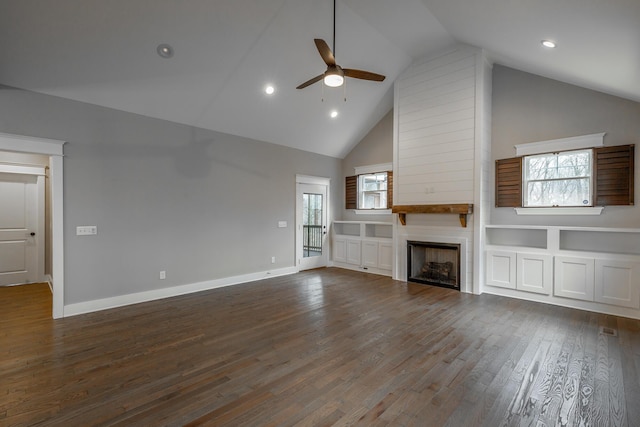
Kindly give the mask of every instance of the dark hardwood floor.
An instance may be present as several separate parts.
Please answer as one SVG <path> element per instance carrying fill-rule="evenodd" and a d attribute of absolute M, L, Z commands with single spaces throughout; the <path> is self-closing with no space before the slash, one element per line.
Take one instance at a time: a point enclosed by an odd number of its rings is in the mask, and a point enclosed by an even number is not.
<path fill-rule="evenodd" d="M 394 281 L 388 278 L 340 269 L 323 269 L 59 320 L 50 320 L 51 297 L 45 284 L 0 289 L 0 425 L 117 426 L 332 426 L 636 426 L 640 424 L 640 321 L 487 295 L 474 296 L 447 289 Z M 617 331 L 615 338 L 600 332 L 601 326 Z"/>

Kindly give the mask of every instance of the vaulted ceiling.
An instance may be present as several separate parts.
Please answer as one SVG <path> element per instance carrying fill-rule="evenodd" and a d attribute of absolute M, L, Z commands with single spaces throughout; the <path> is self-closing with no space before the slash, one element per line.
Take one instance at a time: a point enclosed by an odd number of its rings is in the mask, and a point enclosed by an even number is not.
<path fill-rule="evenodd" d="M 320 37 L 332 46 L 332 0 L 4 0 L 0 1 L 0 84 L 7 85 L 287 146 L 336 157 L 344 157 L 392 106 L 394 80 L 415 60 L 435 54 L 459 42 L 484 48 L 494 62 L 640 102 L 640 0 L 337 0 L 335 52 L 337 62 L 344 67 L 367 70 L 388 76 L 382 83 L 348 79 L 345 88 L 332 89 L 317 83 L 301 91 L 294 87 L 326 70 L 312 40 Z M 167 43 L 175 49 L 172 59 L 161 58 L 155 50 L 160 43 Z M 541 39 L 553 39 L 559 46 L 552 50 L 541 48 Z M 268 83 L 275 87 L 275 94 L 268 96 L 263 90 Z M 328 115 L 333 109 L 340 113 L 335 119 Z"/>

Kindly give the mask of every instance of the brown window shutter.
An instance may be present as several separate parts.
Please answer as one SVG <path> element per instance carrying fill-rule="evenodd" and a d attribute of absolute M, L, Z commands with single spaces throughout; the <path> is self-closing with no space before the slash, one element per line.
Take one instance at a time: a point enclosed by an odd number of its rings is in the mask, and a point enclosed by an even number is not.
<path fill-rule="evenodd" d="M 617 205 L 634 205 L 634 145 L 621 145 L 623 146 L 601 147 L 594 149 L 594 176 L 595 188 L 594 205 L 598 206 Z"/>
<path fill-rule="evenodd" d="M 522 207 L 522 157 L 515 158 L 496 160 L 495 193 L 495 199 L 496 207 Z"/>
<path fill-rule="evenodd" d="M 393 172 L 388 170 L 387 175 L 387 209 L 391 209 L 393 205 Z"/>
<path fill-rule="evenodd" d="M 357 203 L 358 191 L 357 187 L 358 177 L 356 176 L 350 176 L 345 178 L 345 209 L 357 209 Z"/>

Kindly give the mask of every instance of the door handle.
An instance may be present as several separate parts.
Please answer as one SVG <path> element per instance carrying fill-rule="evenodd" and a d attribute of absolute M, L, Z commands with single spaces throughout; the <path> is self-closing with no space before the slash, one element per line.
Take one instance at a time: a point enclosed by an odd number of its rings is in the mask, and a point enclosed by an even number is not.
<path fill-rule="evenodd" d="M 30 235 L 30 236 L 34 236 L 37 234 L 35 232 L 31 232 Z"/>

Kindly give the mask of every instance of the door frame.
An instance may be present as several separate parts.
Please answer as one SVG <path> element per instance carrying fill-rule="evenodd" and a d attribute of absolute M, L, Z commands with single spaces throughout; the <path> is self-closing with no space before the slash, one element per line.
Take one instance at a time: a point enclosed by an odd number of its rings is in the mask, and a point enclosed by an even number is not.
<path fill-rule="evenodd" d="M 35 185 L 35 202 L 36 206 L 35 219 L 35 224 L 32 224 L 31 231 L 35 230 L 36 235 L 34 240 L 36 245 L 36 253 L 31 255 L 35 257 L 35 271 L 30 273 L 35 276 L 37 282 L 42 282 L 45 278 L 45 204 L 45 178 L 46 174 L 44 166 L 28 166 L 8 164 L 0 162 L 0 173 L 7 175 L 14 175 L 35 177 L 36 181 L 33 185 Z M 28 283 L 34 283 L 33 281 Z"/>
<path fill-rule="evenodd" d="M 330 206 L 330 186 L 331 180 L 330 178 L 296 174 L 295 217 L 296 224 L 295 229 L 295 258 L 294 263 L 297 272 L 301 271 L 300 269 L 302 254 L 302 244 L 303 240 L 302 235 L 302 219 L 299 214 L 302 210 L 301 202 L 298 196 L 298 190 L 299 184 L 320 185 L 326 187 L 326 197 L 325 206 L 327 222 L 327 230 L 330 230 L 330 225 L 332 221 L 332 218 Z M 327 236 L 326 251 L 323 251 L 322 257 L 323 257 L 325 266 L 329 265 L 329 240 Z M 323 249 L 326 247 L 323 244 Z"/>
<path fill-rule="evenodd" d="M 64 317 L 64 230 L 63 205 L 64 201 L 63 194 L 63 145 L 67 142 L 64 141 L 19 135 L 0 133 L 0 151 L 7 151 L 45 155 L 49 155 L 49 175 L 51 191 L 51 240 L 52 260 L 51 283 L 53 295 L 52 316 L 55 319 Z"/>

